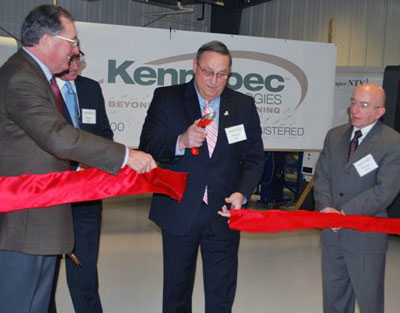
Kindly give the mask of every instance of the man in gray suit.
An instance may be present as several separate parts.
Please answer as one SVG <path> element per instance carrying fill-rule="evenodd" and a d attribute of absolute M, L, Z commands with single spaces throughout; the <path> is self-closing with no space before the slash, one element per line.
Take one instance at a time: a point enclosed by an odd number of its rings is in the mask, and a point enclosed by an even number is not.
<path fill-rule="evenodd" d="M 24 174 L 40 174 L 68 170 L 69 160 L 74 160 L 116 175 L 125 163 L 139 173 L 151 170 L 156 165 L 151 156 L 139 151 L 131 151 L 122 145 L 70 126 L 63 117 L 57 96 L 56 89 L 52 89 L 55 83 L 54 74 L 67 70 L 70 58 L 79 53 L 77 33 L 71 15 L 62 8 L 51 5 L 42 5 L 31 11 L 25 19 L 21 32 L 22 48 L 7 61 L 0 69 L 0 176 L 14 176 Z M 74 236 L 70 204 L 45 208 L 0 214 L 0 300 L 1 312 L 14 313 L 40 313 L 47 312 L 56 262 L 56 255 L 71 252 L 74 242 Z"/>
<path fill-rule="evenodd" d="M 387 208 L 399 191 L 400 187 L 398 180 L 400 172 L 400 135 L 379 121 L 385 112 L 385 92 L 379 85 L 367 83 L 356 88 L 351 99 L 350 115 L 351 123 L 331 129 L 326 136 L 322 153 L 317 163 L 314 190 L 314 194 L 318 210 L 324 213 L 334 213 L 350 215 L 364 215 L 380 217 L 387 217 Z M 321 236 L 322 251 L 323 300 L 324 313 L 354 313 L 356 298 L 362 313 L 384 313 L 384 276 L 387 245 L 387 234 L 361 232 L 349 229 L 324 229 Z"/>

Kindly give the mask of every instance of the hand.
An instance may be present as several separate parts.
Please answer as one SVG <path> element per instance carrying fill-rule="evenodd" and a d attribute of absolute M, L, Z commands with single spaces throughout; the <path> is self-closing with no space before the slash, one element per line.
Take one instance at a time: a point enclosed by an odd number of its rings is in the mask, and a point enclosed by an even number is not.
<path fill-rule="evenodd" d="M 227 208 L 225 204 L 224 206 L 223 206 L 221 211 L 218 211 L 218 214 L 224 217 L 230 218 L 230 212 Z"/>
<path fill-rule="evenodd" d="M 79 163 L 79 165 L 77 169 L 77 170 L 81 171 L 79 170 L 84 170 L 91 169 L 91 167 L 83 163 Z"/>
<path fill-rule="evenodd" d="M 231 197 L 225 198 L 225 202 L 231 204 L 231 209 L 241 209 L 244 200 L 244 196 L 241 193 L 237 192 L 234 193 L 229 196 Z M 230 211 L 228 210 L 226 205 L 223 205 L 222 209 L 221 207 L 221 211 L 218 211 L 218 214 L 224 217 L 230 218 Z M 229 224 L 229 219 L 228 222 Z"/>
<path fill-rule="evenodd" d="M 190 148 L 195 147 L 197 148 L 202 146 L 206 138 L 206 133 L 205 129 L 202 128 L 197 126 L 197 125 L 200 120 L 200 119 L 196 120 L 195 120 L 193 124 L 180 136 L 178 141 L 179 149 L 182 150 L 186 148 Z"/>
<path fill-rule="evenodd" d="M 225 198 L 225 202 L 229 204 L 231 204 L 231 209 L 241 209 L 242 206 L 244 201 L 244 197 L 241 193 L 237 192 L 234 193 L 233 193 L 227 198 Z"/>
<path fill-rule="evenodd" d="M 319 212 L 324 213 L 336 213 L 341 214 L 341 212 L 334 208 L 330 207 L 326 207 Z M 337 228 L 332 228 L 330 229 L 336 233 L 342 228 L 339 227 L 335 227 Z"/>
<path fill-rule="evenodd" d="M 156 163 L 151 155 L 138 150 L 134 150 L 130 149 L 129 152 L 129 156 L 128 160 L 127 165 L 138 173 L 143 173 L 151 171 L 153 168 L 157 167 Z"/>
<path fill-rule="evenodd" d="M 338 214 L 342 213 L 336 209 L 332 207 L 326 207 L 319 212 L 324 213 L 340 213 Z"/>

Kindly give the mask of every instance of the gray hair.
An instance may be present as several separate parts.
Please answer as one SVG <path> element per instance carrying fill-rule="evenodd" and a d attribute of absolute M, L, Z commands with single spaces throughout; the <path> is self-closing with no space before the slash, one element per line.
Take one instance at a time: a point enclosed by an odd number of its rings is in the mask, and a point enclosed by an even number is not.
<path fill-rule="evenodd" d="M 197 52 L 196 58 L 198 62 L 199 61 L 200 61 L 201 56 L 204 52 L 209 51 L 215 52 L 225 56 L 229 56 L 229 65 L 232 66 L 232 57 L 230 52 L 226 46 L 226 45 L 219 41 L 211 41 L 202 45 Z"/>
<path fill-rule="evenodd" d="M 26 17 L 23 23 L 21 31 L 21 42 L 23 46 L 31 47 L 39 43 L 40 38 L 45 34 L 56 35 L 62 32 L 63 28 L 60 20 L 61 16 L 73 21 L 71 14 L 63 8 L 59 6 L 51 5 L 40 5 L 32 10 Z"/>

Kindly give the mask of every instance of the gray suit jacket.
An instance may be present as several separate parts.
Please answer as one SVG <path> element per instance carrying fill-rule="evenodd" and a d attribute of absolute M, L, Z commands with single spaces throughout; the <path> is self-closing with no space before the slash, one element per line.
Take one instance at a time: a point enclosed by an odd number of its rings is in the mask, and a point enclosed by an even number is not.
<path fill-rule="evenodd" d="M 0 69 L 0 176 L 12 176 L 24 174 L 40 174 L 68 170 L 68 160 L 75 160 L 114 174 L 118 173 L 123 162 L 125 151 L 124 146 L 70 126 L 58 111 L 56 102 L 49 83 L 39 65 L 23 50 L 18 50 Z M 72 219 L 69 204 L 47 208 L 21 211 L 10 213 L 0 214 L 0 249 L 39 255 L 46 255 L 66 253 L 72 250 L 74 241 L 73 234 Z"/>
<path fill-rule="evenodd" d="M 352 128 L 350 124 L 340 126 L 329 131 L 326 137 L 322 154 L 317 162 L 314 187 L 314 194 L 318 211 L 328 206 L 343 210 L 347 214 L 365 215 L 383 217 L 387 216 L 387 207 L 393 200 L 400 190 L 399 176 L 400 172 L 400 135 L 394 130 L 378 121 L 364 139 L 347 163 L 347 156 Z M 360 232 L 348 229 L 342 229 L 336 234 L 330 229 L 324 229 L 320 240 L 323 244 L 337 246 L 350 251 L 365 253 L 385 252 L 387 248 L 387 234 Z M 378 168 L 361 177 L 356 170 L 353 163 L 371 154 L 377 164 Z"/>

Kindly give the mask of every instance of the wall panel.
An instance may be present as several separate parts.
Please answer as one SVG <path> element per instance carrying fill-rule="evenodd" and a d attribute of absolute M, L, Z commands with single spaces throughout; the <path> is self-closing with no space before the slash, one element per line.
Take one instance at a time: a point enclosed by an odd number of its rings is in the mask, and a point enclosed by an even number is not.
<path fill-rule="evenodd" d="M 333 41 L 338 45 L 337 66 L 368 66 L 383 67 L 387 65 L 400 63 L 400 38 L 399 34 L 400 24 L 400 0 L 275 0 L 245 9 L 242 16 L 243 27 L 240 34 L 244 35 L 272 37 L 277 38 L 299 40 L 327 42 L 329 19 L 334 18 L 334 26 Z M 264 19 L 275 20 L 274 32 L 264 29 L 259 29 L 266 26 Z M 256 16 L 262 20 L 249 19 L 255 12 L 269 12 L 261 16 Z M 275 18 L 270 14 L 275 14 Z"/>

